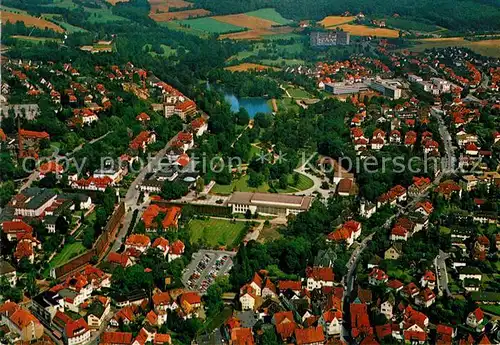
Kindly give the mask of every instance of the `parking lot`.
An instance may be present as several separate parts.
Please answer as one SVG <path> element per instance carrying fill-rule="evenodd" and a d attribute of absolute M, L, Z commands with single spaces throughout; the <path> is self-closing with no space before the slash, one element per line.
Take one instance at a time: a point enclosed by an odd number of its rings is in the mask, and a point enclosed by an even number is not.
<path fill-rule="evenodd" d="M 197 291 L 201 294 L 205 294 L 209 286 L 214 282 L 216 277 L 221 276 L 228 273 L 232 267 L 232 259 L 236 254 L 235 252 L 211 250 L 201 250 L 193 254 L 191 262 L 183 273 L 182 280 L 183 283 L 188 289 Z"/>

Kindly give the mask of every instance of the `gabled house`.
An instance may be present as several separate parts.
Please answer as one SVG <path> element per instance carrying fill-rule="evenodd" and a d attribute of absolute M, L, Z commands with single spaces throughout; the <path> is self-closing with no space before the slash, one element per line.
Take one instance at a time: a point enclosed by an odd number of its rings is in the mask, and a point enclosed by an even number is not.
<path fill-rule="evenodd" d="M 436 284 L 436 277 L 433 271 L 428 270 L 426 271 L 425 271 L 420 281 L 421 285 L 421 287 L 429 287 L 431 290 L 434 289 L 434 288 Z"/>
<path fill-rule="evenodd" d="M 325 343 L 325 337 L 322 326 L 315 326 L 317 327 L 299 328 L 295 329 L 295 337 L 297 345 L 320 345 Z"/>
<path fill-rule="evenodd" d="M 415 302 L 416 304 L 427 308 L 433 304 L 435 302 L 436 296 L 432 290 L 428 287 L 424 289 L 416 296 Z"/>
<path fill-rule="evenodd" d="M 470 328 L 476 329 L 479 325 L 483 323 L 484 317 L 484 313 L 480 308 L 476 308 L 475 310 L 468 314 L 466 321 L 467 326 L 472 327 Z"/>
<path fill-rule="evenodd" d="M 369 274 L 369 284 L 372 285 L 380 285 L 386 283 L 388 280 L 388 276 L 384 271 L 377 267 L 376 267 L 372 269 L 372 270 Z"/>
<path fill-rule="evenodd" d="M 334 273 L 332 267 L 307 267 L 306 270 L 306 285 L 308 290 L 311 291 L 316 289 L 320 289 L 325 286 L 332 287 L 334 286 Z"/>
<path fill-rule="evenodd" d="M 401 292 L 402 294 L 403 295 L 410 299 L 416 297 L 420 292 L 419 288 L 417 287 L 415 283 L 411 282 L 403 288 Z"/>
<path fill-rule="evenodd" d="M 294 334 L 295 329 L 297 328 L 297 324 L 295 323 L 292 311 L 285 311 L 283 312 L 278 312 L 273 315 L 272 319 L 272 323 L 275 325 L 276 331 L 284 343 L 291 339 Z"/>

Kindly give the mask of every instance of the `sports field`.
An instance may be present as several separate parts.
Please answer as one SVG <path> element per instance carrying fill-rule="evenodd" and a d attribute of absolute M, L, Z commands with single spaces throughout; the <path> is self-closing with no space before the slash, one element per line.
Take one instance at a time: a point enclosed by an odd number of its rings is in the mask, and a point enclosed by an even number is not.
<path fill-rule="evenodd" d="M 188 223 L 191 243 L 196 243 L 201 239 L 206 242 L 207 245 L 211 247 L 223 246 L 228 247 L 233 247 L 238 245 L 245 227 L 245 222 L 238 221 L 232 222 L 229 220 L 215 219 L 211 218 L 207 220 L 194 219 Z"/>
<path fill-rule="evenodd" d="M 204 31 L 210 33 L 217 33 L 215 34 L 221 33 L 241 31 L 244 30 L 243 28 L 232 24 L 219 21 L 212 17 L 206 17 L 200 18 L 179 21 L 182 25 L 186 25 L 195 30 Z"/>
<path fill-rule="evenodd" d="M 60 33 L 65 32 L 63 28 L 55 24 L 44 19 L 37 18 L 26 14 L 22 14 L 5 11 L 0 11 L 0 16 L 3 23 L 9 22 L 14 23 L 19 21 L 23 22 L 27 26 L 36 27 L 42 29 L 48 28 Z"/>
<path fill-rule="evenodd" d="M 322 20 L 318 23 L 323 26 L 325 27 L 329 27 L 336 26 L 343 24 L 348 23 L 354 20 L 356 18 L 353 16 L 327 16 Z"/>

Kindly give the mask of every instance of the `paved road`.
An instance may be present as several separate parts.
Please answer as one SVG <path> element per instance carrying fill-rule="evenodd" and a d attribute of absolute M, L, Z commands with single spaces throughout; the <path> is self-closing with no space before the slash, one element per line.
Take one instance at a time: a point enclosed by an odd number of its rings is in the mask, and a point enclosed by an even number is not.
<path fill-rule="evenodd" d="M 29 188 L 33 182 L 37 179 L 39 175 L 38 170 L 37 172 L 36 170 L 32 172 L 30 176 L 29 176 L 27 181 L 23 183 L 24 184 L 20 187 L 19 192 L 23 191 L 25 189 Z"/>
<path fill-rule="evenodd" d="M 449 254 L 444 252 L 440 250 L 434 261 L 435 261 L 435 266 L 437 270 L 437 286 L 439 291 L 442 292 L 443 290 L 446 291 L 447 296 L 450 297 L 452 296 L 448 286 L 448 279 L 446 263 L 446 259 L 450 258 L 449 257 Z"/>
<path fill-rule="evenodd" d="M 310 188 L 306 190 L 301 191 L 292 193 L 292 194 L 297 195 L 308 195 L 308 196 L 312 195 L 316 192 L 318 192 L 327 200 L 330 195 L 328 194 L 332 191 L 328 190 L 321 189 L 321 185 L 323 181 L 324 180 L 310 173 L 306 172 L 306 169 L 309 163 L 307 161 L 305 164 L 298 168 L 294 170 L 294 172 L 302 174 L 309 178 L 313 181 L 313 186 Z"/>
<path fill-rule="evenodd" d="M 447 127 L 446 126 L 442 117 L 441 112 L 439 108 L 434 108 L 439 111 L 433 111 L 434 115 L 438 121 L 439 126 L 439 130 L 445 149 L 445 156 L 443 160 L 444 163 L 442 167 L 443 174 L 451 173 L 455 171 L 456 163 L 456 158 L 454 152 L 454 148 L 452 144 L 452 139 Z"/>

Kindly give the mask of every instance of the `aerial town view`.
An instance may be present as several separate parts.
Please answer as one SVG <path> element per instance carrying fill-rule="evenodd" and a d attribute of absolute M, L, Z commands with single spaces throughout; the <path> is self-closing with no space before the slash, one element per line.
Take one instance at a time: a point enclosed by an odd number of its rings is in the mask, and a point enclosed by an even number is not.
<path fill-rule="evenodd" d="M 500 0 L 63 0 L 0 0 L 0 345 L 487 345 L 500 343 Z"/>

